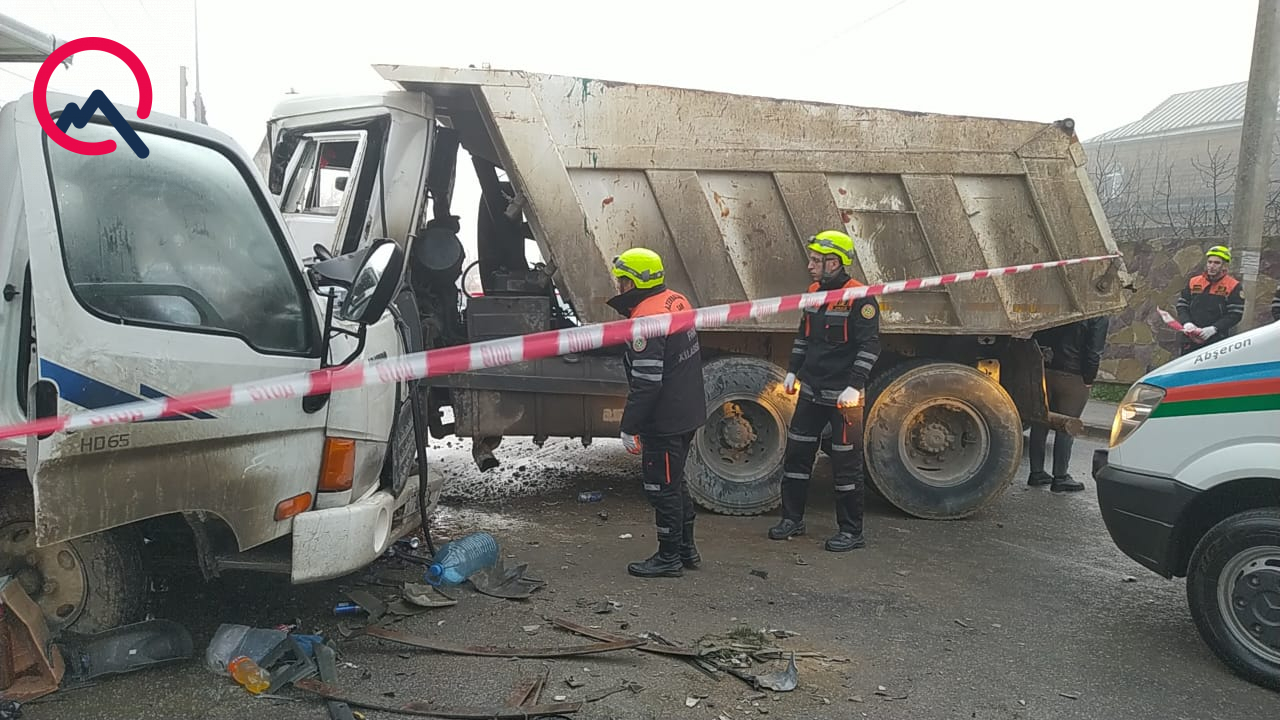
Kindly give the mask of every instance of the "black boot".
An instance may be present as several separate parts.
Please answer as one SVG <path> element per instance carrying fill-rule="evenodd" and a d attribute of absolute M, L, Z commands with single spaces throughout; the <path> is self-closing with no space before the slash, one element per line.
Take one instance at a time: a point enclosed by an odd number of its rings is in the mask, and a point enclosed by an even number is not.
<path fill-rule="evenodd" d="M 683 573 L 683 565 L 680 554 L 679 540 L 674 541 L 660 541 L 658 552 L 641 562 L 633 562 L 628 565 L 628 573 L 634 576 L 644 578 L 667 577 L 681 577 Z"/>
<path fill-rule="evenodd" d="M 1079 481 L 1075 480 L 1068 474 L 1066 475 L 1056 476 L 1052 479 L 1051 492 L 1074 492 L 1084 490 L 1084 484 Z"/>
<path fill-rule="evenodd" d="M 1042 470 L 1040 471 L 1033 471 L 1028 478 L 1027 485 L 1033 487 L 1046 485 L 1050 484 L 1053 480 L 1052 476 L 1048 473 Z"/>
<path fill-rule="evenodd" d="M 803 521 L 793 521 L 784 517 L 780 522 L 768 531 L 768 538 L 775 540 L 783 540 L 788 538 L 805 534 L 806 529 Z"/>
<path fill-rule="evenodd" d="M 701 561 L 701 558 L 694 541 L 694 520 L 684 522 L 681 543 L 679 555 L 683 566 L 688 569 L 697 569 Z"/>
<path fill-rule="evenodd" d="M 827 540 L 825 544 L 825 549 L 831 552 L 844 552 L 865 547 L 865 540 L 861 533 L 842 532 L 837 533 Z"/>

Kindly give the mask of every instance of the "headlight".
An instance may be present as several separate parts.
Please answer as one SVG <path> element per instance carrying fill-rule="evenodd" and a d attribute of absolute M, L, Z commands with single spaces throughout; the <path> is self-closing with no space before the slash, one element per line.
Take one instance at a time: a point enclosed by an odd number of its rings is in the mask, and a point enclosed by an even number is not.
<path fill-rule="evenodd" d="M 1165 389 L 1140 383 L 1132 386 L 1119 404 L 1113 423 L 1110 438 L 1109 447 L 1115 447 L 1130 435 L 1144 422 L 1148 419 L 1155 408 L 1165 397 Z"/>

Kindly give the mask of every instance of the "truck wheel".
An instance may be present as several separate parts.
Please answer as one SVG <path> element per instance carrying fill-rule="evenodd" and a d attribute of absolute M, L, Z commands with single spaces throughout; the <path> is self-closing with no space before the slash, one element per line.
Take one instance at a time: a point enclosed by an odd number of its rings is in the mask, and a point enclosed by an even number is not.
<path fill-rule="evenodd" d="M 686 466 L 686 480 L 691 495 L 699 505 L 715 512 L 732 515 L 757 515 L 768 511 L 781 504 L 780 486 L 787 431 L 796 401 L 783 390 L 784 372 L 770 362 L 749 357 L 723 357 L 707 363 L 704 368 L 708 420 L 695 436 Z"/>
<path fill-rule="evenodd" d="M 864 437 L 868 480 L 887 501 L 909 515 L 926 519 L 957 519 L 972 515 L 1001 495 L 1017 471 L 1022 453 L 1021 421 L 1017 408 L 1003 387 L 975 369 L 955 363 L 918 359 L 898 365 L 877 379 L 870 387 Z"/>
<path fill-rule="evenodd" d="M 128 528 L 115 529 L 40 548 L 36 548 L 33 499 L 30 485 L 24 480 L 0 482 L 0 576 L 14 575 L 25 591 L 41 609 L 51 632 L 56 635 L 66 631 L 93 634 L 144 619 L 149 583 L 143 568 L 140 537 Z"/>
<path fill-rule="evenodd" d="M 1227 518 L 1209 530 L 1196 546 L 1190 559 L 1187 581 L 1187 593 L 1190 611 L 1200 636 L 1217 656 L 1236 674 L 1257 685 L 1280 690 L 1280 508 L 1246 511 Z"/>

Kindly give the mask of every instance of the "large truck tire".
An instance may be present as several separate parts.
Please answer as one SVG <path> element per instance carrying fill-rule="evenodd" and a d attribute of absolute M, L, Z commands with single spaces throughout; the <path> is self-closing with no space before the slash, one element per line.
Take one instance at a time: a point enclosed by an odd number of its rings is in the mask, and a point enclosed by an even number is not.
<path fill-rule="evenodd" d="M 686 480 L 691 495 L 699 505 L 714 512 L 731 515 L 758 515 L 777 507 L 781 502 L 780 488 L 787 430 L 795 407 L 795 397 L 787 395 L 783 388 L 784 372 L 772 363 L 756 358 L 730 356 L 712 360 L 703 366 L 708 419 L 694 438 L 686 466 Z"/>
<path fill-rule="evenodd" d="M 958 519 L 973 515 L 992 502 L 1008 487 L 1019 467 L 1023 447 L 1022 420 L 1012 399 L 1000 384 L 972 367 L 938 360 L 912 360 L 892 368 L 875 380 L 869 390 L 864 439 L 868 481 L 885 500 L 906 514 L 925 519 Z"/>
<path fill-rule="evenodd" d="M 93 634 L 145 619 L 149 582 L 143 566 L 140 537 L 130 528 L 114 529 L 40 548 L 35 543 L 34 504 L 30 485 L 24 480 L 0 480 L 0 576 L 14 575 L 25 591 L 41 609 L 51 632 L 56 635 L 66 632 Z"/>
<path fill-rule="evenodd" d="M 1198 543 L 1190 558 L 1186 590 L 1191 614 L 1200 636 L 1219 659 L 1238 676 L 1260 686 L 1280 690 L 1280 573 L 1280 507 L 1242 512 L 1227 518 L 1210 529 Z"/>

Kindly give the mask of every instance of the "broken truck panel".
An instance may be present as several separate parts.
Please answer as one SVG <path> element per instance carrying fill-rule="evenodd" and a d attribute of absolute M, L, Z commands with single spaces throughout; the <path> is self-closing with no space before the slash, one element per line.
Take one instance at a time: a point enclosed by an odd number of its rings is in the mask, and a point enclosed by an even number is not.
<path fill-rule="evenodd" d="M 513 181 L 543 256 L 562 270 L 554 279 L 584 323 L 615 319 L 603 301 L 615 293 L 608 264 L 621 250 L 640 244 L 665 257 L 669 284 L 699 306 L 788 294 L 807 286 L 802 240 L 819 230 L 843 226 L 860 241 L 852 274 L 869 282 L 885 282 L 980 268 L 1118 252 L 1085 171 L 1084 157 L 1070 121 L 1043 123 L 854 107 L 514 71 L 377 65 L 383 78 L 431 97 L 442 121 L 457 131 L 467 151 L 505 168 Z M 1123 308 L 1124 263 L 1118 260 L 886 297 L 881 327 L 887 333 L 1022 335 L 1072 319 L 1111 313 Z M 798 318 L 789 314 L 735 324 L 731 330 L 793 330 Z"/>

